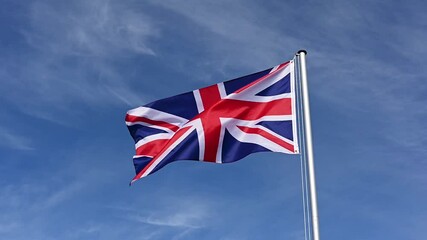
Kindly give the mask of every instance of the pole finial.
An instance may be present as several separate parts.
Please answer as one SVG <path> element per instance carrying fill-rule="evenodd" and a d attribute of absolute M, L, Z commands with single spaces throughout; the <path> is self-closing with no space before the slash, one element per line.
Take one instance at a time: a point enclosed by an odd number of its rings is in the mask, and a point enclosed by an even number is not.
<path fill-rule="evenodd" d="M 305 49 L 301 49 L 296 53 L 299 54 L 302 52 L 306 54 L 304 55 L 307 55 L 307 51 Z"/>

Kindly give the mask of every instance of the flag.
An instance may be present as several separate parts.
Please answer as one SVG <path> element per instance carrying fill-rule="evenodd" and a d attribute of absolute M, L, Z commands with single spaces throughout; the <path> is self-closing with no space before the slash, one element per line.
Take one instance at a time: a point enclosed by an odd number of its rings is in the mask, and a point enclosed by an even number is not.
<path fill-rule="evenodd" d="M 156 101 L 128 111 L 125 120 L 129 131 L 135 142 L 136 153 L 133 158 L 136 174 L 132 182 L 155 172 L 170 163 L 179 160 L 192 160 L 217 163 L 230 163 L 238 160 L 252 153 L 266 151 L 294 154 L 298 153 L 295 97 L 294 62 L 290 61 L 266 70 L 185 93 Z"/>

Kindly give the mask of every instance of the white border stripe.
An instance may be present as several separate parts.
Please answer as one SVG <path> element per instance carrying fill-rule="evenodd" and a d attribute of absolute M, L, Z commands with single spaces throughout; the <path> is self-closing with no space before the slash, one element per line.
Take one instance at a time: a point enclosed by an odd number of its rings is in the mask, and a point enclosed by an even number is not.
<path fill-rule="evenodd" d="M 287 149 L 268 139 L 258 134 L 246 133 L 241 130 L 235 125 L 233 126 L 226 126 L 227 129 L 230 134 L 236 139 L 241 142 L 256 144 L 268 149 L 273 152 L 294 153 Z"/>
<path fill-rule="evenodd" d="M 223 99 L 227 97 L 227 96 L 224 84 L 223 82 L 219 83 L 217 85 L 220 95 L 221 99 Z"/>
<path fill-rule="evenodd" d="M 168 139 L 172 138 L 173 134 L 167 133 L 162 133 L 158 134 L 150 135 L 139 140 L 135 145 L 135 149 L 136 149 L 147 143 L 157 140 Z"/>
<path fill-rule="evenodd" d="M 271 116 L 275 118 L 263 118 L 255 120 L 249 121 L 230 118 L 220 118 L 221 124 L 222 126 L 228 130 L 236 128 L 235 133 L 240 132 L 244 133 L 243 131 L 238 128 L 238 126 L 241 126 L 260 129 L 274 136 L 291 145 L 294 145 L 294 142 L 292 140 L 288 139 L 265 127 L 260 125 L 256 125 L 260 122 L 265 121 L 288 121 L 292 120 L 292 117 L 288 115 L 283 115 L 285 116 Z M 251 143 L 255 143 L 261 145 L 263 145 L 255 141 Z M 269 141 L 271 141 L 261 136 L 259 136 Z M 254 135 L 253 133 L 248 133 L 246 134 L 250 134 Z M 290 153 L 288 149 L 286 153 Z M 276 118 L 279 117 L 281 118 Z M 257 135 L 259 134 L 254 134 Z M 246 141 L 249 142 L 251 141 Z"/>
<path fill-rule="evenodd" d="M 203 103 L 201 98 L 200 91 L 198 89 L 193 91 L 193 95 L 194 95 L 198 111 L 200 113 L 204 111 Z"/>
<path fill-rule="evenodd" d="M 189 126 L 193 126 L 196 130 L 198 139 L 199 149 L 199 161 L 203 161 L 205 150 L 205 136 L 203 126 L 200 118 L 196 119 L 195 119 L 187 124 Z"/>
<path fill-rule="evenodd" d="M 222 155 L 223 145 L 225 133 L 225 127 L 223 127 L 222 120 L 220 117 L 221 127 L 219 141 L 217 152 L 216 159 L 216 163 L 223 163 L 222 160 Z"/>
<path fill-rule="evenodd" d="M 271 73 L 277 70 L 280 66 L 281 65 L 276 65 L 278 66 L 273 67 L 271 71 L 268 73 Z"/>
<path fill-rule="evenodd" d="M 148 127 L 157 129 L 165 131 L 171 133 L 175 132 L 173 131 L 169 128 L 156 125 L 151 124 L 144 122 L 126 122 L 126 124 L 127 126 L 140 125 Z"/>
<path fill-rule="evenodd" d="M 227 97 L 228 99 L 232 99 L 248 101 L 259 102 L 266 102 L 277 99 L 282 98 L 291 97 L 290 94 L 286 93 L 275 96 L 257 96 L 256 94 L 261 91 L 269 87 L 277 82 L 281 80 L 289 74 L 291 70 L 289 64 L 282 69 L 278 70 L 263 80 L 236 94 L 232 94 Z"/>
<path fill-rule="evenodd" d="M 292 108 L 292 121 L 293 135 L 294 149 L 294 153 L 298 154 L 299 152 L 298 140 L 297 125 L 297 121 L 296 117 L 297 113 L 296 108 L 296 102 L 295 85 L 294 67 L 295 68 L 294 62 L 292 59 L 289 64 L 290 68 L 290 75 L 291 73 L 290 80 L 292 100 L 292 104 L 291 102 Z"/>
<path fill-rule="evenodd" d="M 152 158 L 153 158 L 153 156 L 145 155 L 134 155 L 133 158 L 147 157 Z"/>

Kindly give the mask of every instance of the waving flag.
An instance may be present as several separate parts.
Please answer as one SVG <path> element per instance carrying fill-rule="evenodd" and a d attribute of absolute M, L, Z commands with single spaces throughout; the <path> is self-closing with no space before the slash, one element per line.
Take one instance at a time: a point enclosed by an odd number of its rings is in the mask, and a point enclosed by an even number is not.
<path fill-rule="evenodd" d="M 292 154 L 298 153 L 296 122 L 295 97 L 294 64 L 292 60 L 270 69 L 175 96 L 159 100 L 128 111 L 126 117 L 126 124 L 135 142 L 136 154 L 133 159 L 135 168 L 137 173 L 132 182 L 155 172 L 167 164 L 179 160 L 193 160 L 218 163 L 228 163 L 236 161 L 254 152 L 268 151 Z"/>

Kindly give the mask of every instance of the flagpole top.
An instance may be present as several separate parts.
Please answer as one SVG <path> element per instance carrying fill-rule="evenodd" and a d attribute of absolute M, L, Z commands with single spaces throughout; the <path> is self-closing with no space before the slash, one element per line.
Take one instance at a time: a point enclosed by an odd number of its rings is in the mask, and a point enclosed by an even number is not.
<path fill-rule="evenodd" d="M 307 51 L 304 49 L 302 49 L 298 51 L 297 54 L 304 53 L 306 55 L 307 55 Z"/>

